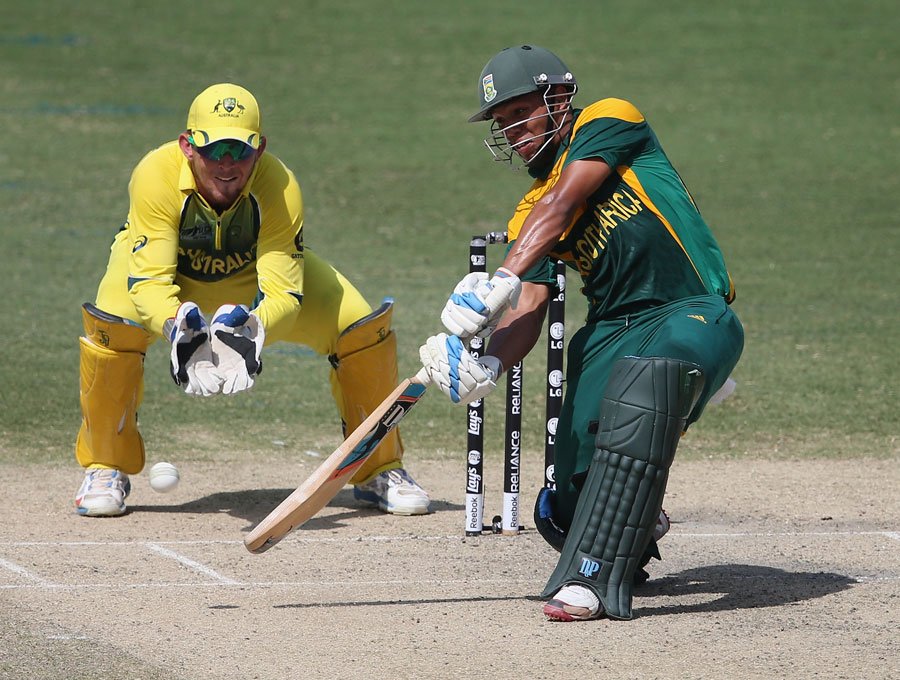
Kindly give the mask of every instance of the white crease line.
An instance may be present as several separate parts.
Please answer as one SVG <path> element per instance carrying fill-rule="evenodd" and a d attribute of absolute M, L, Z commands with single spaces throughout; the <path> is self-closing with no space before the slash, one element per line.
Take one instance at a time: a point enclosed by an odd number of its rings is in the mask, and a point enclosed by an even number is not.
<path fill-rule="evenodd" d="M 0 566 L 22 577 L 39 584 L 44 587 L 53 587 L 55 584 L 36 575 L 23 567 L 7 560 L 0 558 Z"/>
<path fill-rule="evenodd" d="M 880 536 L 895 537 L 896 532 L 882 531 L 832 531 L 810 532 L 694 532 L 681 532 L 674 530 L 667 534 L 665 540 L 667 541 L 671 538 L 712 538 L 757 537 L 820 537 L 843 536 Z"/>
<path fill-rule="evenodd" d="M 513 542 L 518 538 L 542 540 L 536 530 L 530 529 L 516 537 L 496 537 L 486 534 L 481 537 L 467 537 L 460 534 L 423 536 L 415 535 L 392 536 L 388 535 L 331 537 L 314 537 L 292 536 L 285 538 L 281 545 L 285 546 L 295 543 L 353 543 L 419 541 L 477 542 L 482 538 L 485 542 L 498 541 L 505 543 L 508 538 Z M 666 536 L 666 541 L 681 538 L 730 538 L 753 537 L 797 537 L 884 536 L 900 541 L 900 532 L 884 530 L 854 531 L 789 532 L 695 532 L 683 531 L 673 528 Z M 55 541 L 0 542 L 0 546 L 17 547 L 62 547 L 85 546 L 145 546 L 149 544 L 145 541 Z M 153 545 L 243 545 L 243 540 L 171 540 L 155 541 Z"/>
<path fill-rule="evenodd" d="M 283 544 L 294 543 L 348 543 L 371 542 L 417 541 L 457 541 L 472 539 L 461 535 L 429 536 L 408 535 L 402 536 L 359 536 L 355 535 L 343 537 L 324 537 L 308 538 L 297 536 L 292 536 L 286 539 Z M 88 546 L 145 546 L 148 542 L 139 540 L 130 541 L 30 541 L 0 542 L 0 546 L 17 547 L 65 547 Z M 213 540 L 170 540 L 154 541 L 158 545 L 243 545 L 243 541 L 231 539 Z"/>
<path fill-rule="evenodd" d="M 229 585 L 241 585 L 239 582 L 221 575 L 213 569 L 159 545 L 155 543 L 144 543 L 146 547 L 161 555 L 175 560 L 185 566 L 201 573 L 219 582 Z"/>
<path fill-rule="evenodd" d="M 332 589 L 336 587 L 357 588 L 366 588 L 376 586 L 392 586 L 407 587 L 411 585 L 424 585 L 443 586 L 447 585 L 466 586 L 489 584 L 534 583 L 533 579 L 516 578 L 502 579 L 489 579 L 475 578 L 462 580 L 430 579 L 412 581 L 398 579 L 362 581 L 357 580 L 343 581 L 279 581 L 245 582 L 229 581 L 207 582 L 133 583 L 116 583 L 114 588 L 121 589 L 185 588 L 205 587 L 209 588 L 246 587 L 275 588 L 293 588 L 300 587 Z M 28 589 L 73 590 L 109 589 L 111 585 L 100 583 L 81 583 L 83 584 L 11 585 L 0 585 L 0 590 Z"/>
<path fill-rule="evenodd" d="M 540 589 L 544 581 L 536 582 L 532 579 L 519 578 L 501 579 L 479 579 L 461 580 L 428 580 L 314 581 L 211 582 L 128 583 L 115 583 L 115 589 L 136 589 L 209 588 L 214 589 L 239 587 L 243 589 L 248 588 L 307 588 L 312 590 L 341 588 L 352 589 L 390 586 L 407 587 L 413 585 L 430 585 L 442 588 L 449 586 L 479 586 L 487 584 L 507 585 L 514 584 L 531 584 Z M 36 584 L 0 585 L 0 590 L 60 590 L 65 591 L 88 590 L 109 590 L 110 584 L 84 583 L 82 584 Z M 900 581 L 900 576 L 845 576 L 861 584 L 888 583 Z M 761 576 L 745 576 L 742 580 L 756 580 L 768 578 Z M 514 593 L 509 596 L 526 597 L 535 594 L 529 590 L 527 594 L 518 595 Z M 659 578 L 665 578 L 667 574 L 660 574 Z"/>

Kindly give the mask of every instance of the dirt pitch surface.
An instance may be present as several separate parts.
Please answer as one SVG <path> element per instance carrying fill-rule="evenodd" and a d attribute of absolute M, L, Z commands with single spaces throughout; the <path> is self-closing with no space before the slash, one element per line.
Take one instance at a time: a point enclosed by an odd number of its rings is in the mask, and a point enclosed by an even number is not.
<path fill-rule="evenodd" d="M 0 678 L 55 680 L 65 678 L 169 680 L 328 678 L 551 678 L 889 678 L 900 673 L 900 473 L 896 460 L 827 462 L 678 462 L 673 470 L 666 505 L 674 525 L 660 545 L 664 561 L 651 563 L 652 580 L 636 592 L 634 620 L 555 623 L 544 619 L 537 596 L 555 563 L 555 554 L 531 528 L 530 512 L 522 515 L 527 530 L 517 537 L 462 537 L 463 465 L 413 460 L 409 468 L 432 493 L 435 512 L 425 517 L 393 517 L 357 508 L 347 488 L 321 514 L 265 554 L 252 555 L 243 548 L 242 535 L 302 481 L 315 464 L 227 466 L 182 464 L 182 484 L 168 496 L 150 491 L 145 473 L 134 477 L 129 515 L 111 520 L 76 517 L 70 504 L 80 476 L 77 467 L 30 468 L 30 497 L 6 506 L 0 545 Z M 499 509 L 498 481 L 488 470 L 487 519 Z M 3 466 L 3 479 L 15 479 L 19 469 Z M 527 489 L 525 505 L 530 506 L 535 489 Z"/>

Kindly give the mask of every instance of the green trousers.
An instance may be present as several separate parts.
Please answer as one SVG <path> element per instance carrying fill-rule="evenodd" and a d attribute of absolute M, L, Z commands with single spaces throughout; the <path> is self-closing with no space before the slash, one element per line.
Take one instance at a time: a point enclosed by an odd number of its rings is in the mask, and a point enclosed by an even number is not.
<path fill-rule="evenodd" d="M 571 524 L 579 493 L 571 481 L 572 476 L 587 469 L 595 452 L 595 435 L 589 432 L 591 423 L 598 419 L 600 405 L 613 364 L 622 357 L 660 357 L 688 361 L 701 366 L 706 380 L 704 390 L 687 423 L 696 422 L 709 399 L 727 379 L 739 359 L 743 346 L 743 329 L 737 317 L 720 296 L 709 295 L 683 299 L 627 317 L 587 324 L 571 337 L 567 354 L 565 397 L 558 425 L 554 464 L 557 487 L 555 521 L 566 530 Z"/>

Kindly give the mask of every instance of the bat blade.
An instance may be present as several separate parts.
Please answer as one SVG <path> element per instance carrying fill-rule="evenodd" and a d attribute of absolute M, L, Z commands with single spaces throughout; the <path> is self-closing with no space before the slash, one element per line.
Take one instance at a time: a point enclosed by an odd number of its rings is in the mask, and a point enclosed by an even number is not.
<path fill-rule="evenodd" d="M 368 458 L 385 436 L 398 424 L 425 393 L 427 384 L 425 375 L 422 371 L 414 377 L 404 380 L 383 401 L 307 479 L 252 530 L 244 539 L 244 544 L 248 551 L 258 554 L 264 552 L 279 542 L 291 531 L 304 523 L 330 502 L 351 477 Z"/>

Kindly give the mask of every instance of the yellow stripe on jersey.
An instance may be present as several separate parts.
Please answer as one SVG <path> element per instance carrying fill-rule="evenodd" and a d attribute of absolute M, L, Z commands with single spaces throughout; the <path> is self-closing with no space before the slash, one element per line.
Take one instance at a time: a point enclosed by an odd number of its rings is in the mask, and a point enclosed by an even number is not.
<path fill-rule="evenodd" d="M 584 109 L 576 120 L 572 135 L 573 137 L 581 127 L 594 120 L 602 118 L 612 118 L 635 124 L 644 122 L 644 118 L 640 111 L 629 102 L 621 99 L 607 98 L 594 103 Z"/>
<path fill-rule="evenodd" d="M 644 204 L 660 221 L 684 253 L 698 277 L 702 282 L 703 278 L 675 230 L 671 224 L 657 207 L 653 203 L 632 169 L 626 166 L 620 166 L 616 170 L 626 184 L 636 192 Z"/>
<path fill-rule="evenodd" d="M 536 180 L 515 209 L 513 216 L 508 222 L 507 229 L 510 242 L 517 238 L 525 221 L 536 203 L 550 191 L 559 179 L 568 154 L 567 148 L 557 160 L 547 178 Z M 600 118 L 613 118 L 632 123 L 639 123 L 644 121 L 642 114 L 630 103 L 624 100 L 615 98 L 607 98 L 594 103 L 584 109 L 576 119 L 570 139 L 587 123 Z M 559 240 L 565 239 L 587 207 L 583 206 L 576 213 Z"/>

